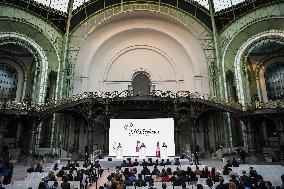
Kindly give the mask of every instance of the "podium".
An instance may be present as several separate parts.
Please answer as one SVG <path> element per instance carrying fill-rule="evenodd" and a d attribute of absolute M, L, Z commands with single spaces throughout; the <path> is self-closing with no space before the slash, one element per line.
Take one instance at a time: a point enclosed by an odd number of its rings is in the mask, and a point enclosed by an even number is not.
<path fill-rule="evenodd" d="M 117 147 L 116 152 L 116 159 L 123 159 L 123 151 L 122 147 Z"/>
<path fill-rule="evenodd" d="M 141 147 L 139 153 L 139 159 L 146 159 L 146 147 Z"/>
<path fill-rule="evenodd" d="M 160 153 L 160 158 L 165 160 L 168 159 L 167 151 L 167 147 L 163 147 L 162 145 Z"/>

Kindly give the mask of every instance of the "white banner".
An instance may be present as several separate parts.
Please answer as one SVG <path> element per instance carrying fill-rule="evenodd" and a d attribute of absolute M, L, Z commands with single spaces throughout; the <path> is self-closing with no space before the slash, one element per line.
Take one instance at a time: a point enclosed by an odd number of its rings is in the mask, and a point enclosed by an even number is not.
<path fill-rule="evenodd" d="M 109 140 L 109 156 L 116 156 L 117 148 L 120 143 L 123 150 L 123 156 L 139 156 L 139 152 L 140 146 L 144 143 L 146 147 L 146 156 L 156 156 L 157 145 L 161 148 L 164 142 L 167 147 L 167 152 L 168 156 L 175 156 L 174 130 L 174 120 L 171 118 L 159 118 L 155 119 L 110 119 Z"/>

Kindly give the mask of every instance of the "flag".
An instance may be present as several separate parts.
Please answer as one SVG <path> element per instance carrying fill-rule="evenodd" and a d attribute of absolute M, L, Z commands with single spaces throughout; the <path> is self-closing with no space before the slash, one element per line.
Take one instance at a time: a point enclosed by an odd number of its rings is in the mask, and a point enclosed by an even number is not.
<path fill-rule="evenodd" d="M 139 152 L 139 148 L 140 150 L 139 145 L 140 141 L 137 140 L 136 152 Z"/>
<path fill-rule="evenodd" d="M 156 157 L 160 157 L 160 151 L 159 144 L 159 140 L 157 143 L 156 153 Z"/>

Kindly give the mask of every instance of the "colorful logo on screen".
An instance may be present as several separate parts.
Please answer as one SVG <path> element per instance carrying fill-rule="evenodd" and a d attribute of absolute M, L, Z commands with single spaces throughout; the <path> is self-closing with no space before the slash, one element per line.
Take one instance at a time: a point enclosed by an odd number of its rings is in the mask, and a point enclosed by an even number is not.
<path fill-rule="evenodd" d="M 137 135 L 143 135 L 148 136 L 152 135 L 159 134 L 159 131 L 157 131 L 150 129 L 149 130 L 143 129 L 131 129 L 128 131 L 128 135 L 130 136 Z"/>
<path fill-rule="evenodd" d="M 125 124 L 124 126 L 124 130 L 127 131 L 133 127 L 133 123 L 131 122 L 128 123 L 130 124 Z"/>
<path fill-rule="evenodd" d="M 157 131 L 150 129 L 149 130 L 143 129 L 139 129 L 141 128 L 136 129 L 134 128 L 134 124 L 130 122 L 128 123 L 130 124 L 126 124 L 124 125 L 124 129 L 128 134 L 129 136 L 138 135 L 143 135 L 148 136 L 152 135 L 159 134 L 159 131 Z"/>

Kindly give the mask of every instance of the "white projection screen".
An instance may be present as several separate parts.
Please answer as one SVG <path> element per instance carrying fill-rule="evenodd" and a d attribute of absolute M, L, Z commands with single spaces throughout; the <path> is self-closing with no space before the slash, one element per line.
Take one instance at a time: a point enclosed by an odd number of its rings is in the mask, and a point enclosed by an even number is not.
<path fill-rule="evenodd" d="M 110 119 L 109 140 L 109 156 L 116 156 L 116 148 L 120 142 L 123 150 L 123 156 L 139 156 L 139 152 L 136 151 L 137 143 L 140 148 L 140 144 L 144 143 L 146 147 L 146 156 L 156 156 L 157 142 L 159 142 L 159 146 L 161 147 L 164 141 L 167 146 L 167 152 L 168 156 L 175 156 L 174 130 L 174 120 L 171 118 L 159 118 L 155 119 Z"/>

